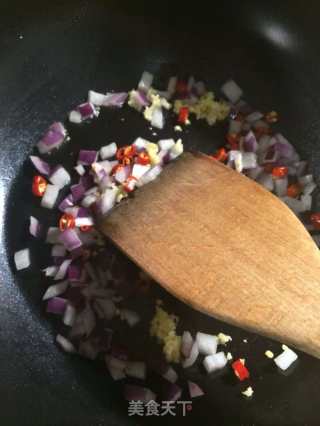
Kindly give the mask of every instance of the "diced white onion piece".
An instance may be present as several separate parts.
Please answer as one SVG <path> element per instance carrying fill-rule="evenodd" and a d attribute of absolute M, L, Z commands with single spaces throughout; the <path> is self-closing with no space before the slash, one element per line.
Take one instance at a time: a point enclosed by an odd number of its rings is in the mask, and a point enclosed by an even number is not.
<path fill-rule="evenodd" d="M 108 370 L 113 380 L 116 381 L 124 379 L 126 376 L 123 370 L 116 368 L 109 364 L 108 365 Z"/>
<path fill-rule="evenodd" d="M 312 207 L 312 196 L 308 194 L 309 195 L 302 195 L 301 197 L 301 201 L 304 207 L 304 211 L 310 211 Z"/>
<path fill-rule="evenodd" d="M 93 104 L 96 106 L 101 106 L 105 100 L 106 99 L 106 95 L 101 93 L 96 92 L 92 90 L 89 90 L 88 95 L 88 102 Z"/>
<path fill-rule="evenodd" d="M 144 71 L 138 84 L 138 89 L 146 93 L 148 92 L 152 84 L 154 76 L 150 72 L 146 71 Z"/>
<path fill-rule="evenodd" d="M 248 170 L 248 177 L 249 177 L 254 180 L 258 179 L 258 178 L 264 170 L 264 168 L 260 166 L 258 166 L 252 169 Z"/>
<path fill-rule="evenodd" d="M 114 175 L 114 179 L 115 179 L 117 183 L 123 183 L 128 178 L 130 174 L 131 166 L 127 165 L 128 166 L 121 167 Z"/>
<path fill-rule="evenodd" d="M 85 170 L 84 166 L 82 164 L 78 164 L 78 165 L 74 167 L 74 168 L 79 175 L 82 176 L 84 175 L 86 171 Z"/>
<path fill-rule="evenodd" d="M 46 277 L 54 277 L 58 271 L 58 266 L 52 265 L 47 267 L 42 270 L 45 274 Z"/>
<path fill-rule="evenodd" d="M 257 167 L 257 157 L 255 153 L 253 152 L 244 152 L 246 153 L 242 153 L 242 165 L 243 169 L 253 169 Z"/>
<path fill-rule="evenodd" d="M 54 278 L 54 280 L 60 280 L 65 278 L 68 268 L 70 265 L 72 261 L 72 259 L 67 259 L 62 262 L 62 263 L 58 268 L 57 272 Z"/>
<path fill-rule="evenodd" d="M 21 270 L 25 269 L 29 267 L 31 263 L 30 258 L 30 250 L 28 249 L 25 249 L 15 252 L 14 256 L 14 260 L 15 264 L 17 270 Z"/>
<path fill-rule="evenodd" d="M 227 363 L 227 359 L 224 352 L 220 352 L 215 354 L 207 356 L 206 356 L 203 362 L 204 367 L 208 373 L 215 372 L 213 371 L 219 370 L 225 367 Z"/>
<path fill-rule="evenodd" d="M 243 93 L 242 89 L 232 80 L 228 80 L 221 88 L 221 90 L 228 99 L 229 100 L 234 104 L 239 101 L 240 98 L 242 97 Z"/>
<path fill-rule="evenodd" d="M 157 107 L 159 108 L 154 108 L 151 121 L 151 126 L 161 129 L 164 127 L 164 119 L 163 112 L 161 107 Z"/>
<path fill-rule="evenodd" d="M 116 202 L 116 197 L 118 192 L 118 188 L 107 188 L 103 193 L 101 197 L 101 202 L 100 206 L 101 212 L 103 215 L 110 211 L 112 209 Z"/>
<path fill-rule="evenodd" d="M 292 364 L 292 363 L 298 359 L 298 355 L 293 351 L 289 348 L 286 348 L 282 353 L 275 358 L 274 359 L 275 364 L 282 370 L 284 371 L 288 369 Z"/>
<path fill-rule="evenodd" d="M 191 349 L 189 357 L 184 360 L 182 365 L 184 369 L 185 368 L 191 367 L 196 361 L 199 355 L 199 349 L 197 341 L 195 341 Z"/>
<path fill-rule="evenodd" d="M 311 174 L 307 174 L 309 175 L 300 176 L 298 179 L 298 183 L 299 181 L 300 185 L 305 186 L 311 183 L 313 183 L 313 175 Z"/>
<path fill-rule="evenodd" d="M 60 229 L 57 227 L 49 227 L 47 233 L 46 242 L 50 244 L 55 244 L 59 243 L 59 237 L 61 233 Z"/>
<path fill-rule="evenodd" d="M 293 164 L 296 169 L 296 175 L 299 177 L 305 175 L 305 174 L 307 167 L 307 162 L 305 161 L 299 161 Z"/>
<path fill-rule="evenodd" d="M 184 357 L 188 358 L 190 355 L 190 354 L 194 341 L 190 332 L 188 331 L 184 331 L 182 335 L 181 346 L 181 352 Z"/>
<path fill-rule="evenodd" d="M 163 169 L 162 169 L 161 165 L 157 165 L 153 167 L 150 170 L 140 178 L 136 184 L 137 187 L 140 187 L 156 179 L 161 173 Z"/>
<path fill-rule="evenodd" d="M 68 326 L 70 326 L 72 327 L 75 321 L 76 314 L 76 310 L 74 306 L 69 303 L 68 303 L 65 310 L 63 318 L 63 323 Z"/>
<path fill-rule="evenodd" d="M 151 167 L 150 165 L 134 164 L 133 168 L 132 169 L 131 175 L 137 179 L 140 179 L 145 173 L 149 171 Z"/>
<path fill-rule="evenodd" d="M 50 182 L 60 188 L 62 188 L 65 186 L 70 184 L 71 180 L 70 174 L 67 171 L 64 167 L 60 166 L 58 166 L 52 173 L 49 178 Z"/>
<path fill-rule="evenodd" d="M 55 185 L 48 184 L 47 186 L 44 194 L 41 201 L 41 206 L 45 208 L 52 209 L 54 206 L 57 200 L 59 194 L 59 190 L 60 190 L 59 186 Z"/>
<path fill-rule="evenodd" d="M 178 139 L 176 143 L 174 145 L 170 150 L 170 160 L 176 159 L 179 156 L 183 153 L 184 147 L 181 139 Z"/>
<path fill-rule="evenodd" d="M 267 190 L 272 191 L 273 191 L 274 187 L 274 181 L 271 175 L 267 173 L 264 172 L 260 174 L 257 179 L 257 182 L 266 188 Z"/>
<path fill-rule="evenodd" d="M 316 186 L 315 182 L 311 182 L 309 183 L 304 186 L 302 191 L 304 195 L 311 195 L 314 190 L 316 189 L 317 185 Z"/>
<path fill-rule="evenodd" d="M 146 364 L 143 362 L 127 362 L 125 368 L 125 372 L 128 376 L 137 378 L 138 379 L 145 380 L 146 378 Z"/>
<path fill-rule="evenodd" d="M 198 345 L 199 351 L 200 354 L 204 355 L 208 355 L 215 354 L 217 350 L 218 340 L 217 336 L 213 335 L 206 334 L 199 331 L 196 335 L 196 340 Z"/>
<path fill-rule="evenodd" d="M 246 116 L 246 121 L 250 123 L 253 123 L 261 119 L 262 117 L 263 119 L 263 114 L 261 112 L 257 111 L 253 112 Z"/>
<path fill-rule="evenodd" d="M 105 318 L 103 319 L 111 320 L 116 314 L 116 309 L 115 305 L 113 301 L 108 299 L 96 299 L 93 306 L 99 318 Z"/>
<path fill-rule="evenodd" d="M 229 123 L 229 128 L 228 133 L 239 133 L 242 129 L 242 122 L 237 120 L 230 120 Z"/>
<path fill-rule="evenodd" d="M 164 378 L 168 381 L 172 383 L 176 383 L 178 376 L 175 370 L 170 366 L 169 366 L 167 370 L 162 376 Z"/>
<path fill-rule="evenodd" d="M 63 335 L 58 334 L 56 337 L 56 341 L 63 350 L 68 353 L 76 353 L 76 350 L 74 346 L 69 340 L 62 336 Z"/>
<path fill-rule="evenodd" d="M 64 257 L 66 254 L 66 250 L 64 246 L 60 244 L 56 244 L 52 246 L 51 252 L 51 256 L 54 257 Z"/>
<path fill-rule="evenodd" d="M 118 359 L 118 358 L 111 356 L 106 356 L 106 361 L 107 365 L 113 368 L 123 371 L 125 370 L 127 363 L 126 361 Z"/>
<path fill-rule="evenodd" d="M 102 147 L 99 152 L 102 160 L 108 159 L 115 156 L 115 155 L 117 151 L 117 144 L 114 142 Z"/>
<path fill-rule="evenodd" d="M 296 199 L 291 197 L 286 196 L 280 198 L 296 215 L 305 211 L 305 208 L 301 200 Z"/>
<path fill-rule="evenodd" d="M 75 225 L 76 227 L 87 226 L 92 226 L 94 225 L 94 221 L 92 217 L 77 217 L 75 220 Z"/>
<path fill-rule="evenodd" d="M 30 216 L 30 220 L 29 231 L 31 235 L 37 238 L 38 237 L 39 237 L 41 230 L 41 226 L 37 218 Z"/>
<path fill-rule="evenodd" d="M 242 154 L 240 151 L 236 150 L 230 150 L 228 156 L 228 165 L 231 166 L 234 161 L 235 169 L 240 173 L 241 173 L 243 169 L 242 158 Z"/>
<path fill-rule="evenodd" d="M 175 144 L 175 143 L 174 139 L 161 139 L 163 140 L 159 140 L 158 144 L 160 148 L 160 150 L 168 150 L 172 148 Z"/>
<path fill-rule="evenodd" d="M 142 150 L 146 148 L 148 143 L 149 143 L 149 141 L 140 137 L 139 137 L 134 141 L 133 146 L 135 146 L 138 151 Z"/>
<path fill-rule="evenodd" d="M 132 327 L 136 325 L 140 320 L 140 316 L 134 311 L 127 309 L 122 309 L 120 312 L 120 318 L 126 321 L 130 327 Z"/>
<path fill-rule="evenodd" d="M 288 184 L 288 179 L 287 177 L 283 177 L 283 178 L 274 180 L 274 186 L 275 192 L 278 197 L 282 197 L 286 196 L 287 192 Z"/>
<path fill-rule="evenodd" d="M 82 122 L 82 117 L 80 113 L 80 112 L 73 110 L 69 113 L 69 120 L 71 123 L 78 124 Z"/>
<path fill-rule="evenodd" d="M 84 197 L 81 202 L 81 206 L 88 208 L 89 207 L 97 201 L 97 196 L 93 194 L 92 194 Z"/>
<path fill-rule="evenodd" d="M 43 297 L 42 298 L 43 301 L 62 295 L 67 289 L 69 284 L 67 280 L 61 282 L 50 286 L 46 291 Z"/>

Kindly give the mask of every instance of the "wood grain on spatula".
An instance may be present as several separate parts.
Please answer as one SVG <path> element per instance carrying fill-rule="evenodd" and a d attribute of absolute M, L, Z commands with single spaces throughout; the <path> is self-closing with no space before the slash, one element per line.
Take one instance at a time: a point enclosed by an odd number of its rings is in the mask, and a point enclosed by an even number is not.
<path fill-rule="evenodd" d="M 100 224 L 101 230 L 135 262 L 171 293 L 196 309 L 222 320 L 293 345 L 320 358 L 320 262 L 319 251 L 303 225 L 287 206 L 263 188 L 254 182 L 205 155 L 185 153 L 175 162 L 168 165 L 158 179 L 136 191 L 134 197 L 123 202 L 107 217 Z"/>

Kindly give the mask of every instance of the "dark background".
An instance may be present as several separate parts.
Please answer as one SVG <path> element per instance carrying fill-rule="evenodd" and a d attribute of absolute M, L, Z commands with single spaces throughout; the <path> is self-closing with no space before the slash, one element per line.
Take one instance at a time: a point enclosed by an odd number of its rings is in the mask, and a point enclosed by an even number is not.
<path fill-rule="evenodd" d="M 17 275 L 11 269 L 11 252 L 26 245 L 25 227 L 32 207 L 28 191 L 30 175 L 23 163 L 45 128 L 55 120 L 64 118 L 67 111 L 84 99 L 89 88 L 100 91 L 130 89 L 135 86 L 143 70 L 159 73 L 176 67 L 206 80 L 210 88 L 217 90 L 226 79 L 232 77 L 241 85 L 249 102 L 265 110 L 277 109 L 281 118 L 279 127 L 304 157 L 310 161 L 315 175 L 319 172 L 320 149 L 319 102 L 320 72 L 319 3 L 315 1 L 239 1 L 211 2 L 210 9 L 202 3 L 147 2 L 57 1 L 51 2 L 37 1 L 0 3 L 0 211 L 1 215 L 0 278 L 0 425 L 64 426 L 140 424 L 140 419 L 128 418 L 118 387 L 114 385 L 103 367 L 62 353 L 53 343 L 54 327 L 44 316 L 40 308 L 41 286 L 40 275 L 36 272 Z M 231 332 L 239 352 L 251 357 L 255 395 L 250 402 L 241 397 L 239 388 L 225 377 L 205 378 L 206 398 L 194 404 L 193 414 L 182 420 L 166 417 L 160 420 L 164 423 L 243 426 L 256 425 L 320 425 L 319 402 L 320 361 L 301 354 L 299 365 L 287 376 L 280 375 L 262 354 L 267 349 L 279 350 L 278 344 L 225 325 L 224 330 Z M 106 124 L 84 134 L 76 133 L 73 144 L 95 145 L 112 136 L 127 144 L 145 131 L 142 122 L 133 122 L 128 111 L 128 124 L 119 129 L 119 119 L 106 116 Z M 210 153 L 221 141 L 222 130 L 196 124 L 185 137 L 187 147 L 196 147 Z M 175 307 L 197 328 L 220 331 L 221 325 L 177 303 Z M 67 161 L 72 145 L 60 154 Z M 246 336 L 248 345 L 241 343 Z"/>

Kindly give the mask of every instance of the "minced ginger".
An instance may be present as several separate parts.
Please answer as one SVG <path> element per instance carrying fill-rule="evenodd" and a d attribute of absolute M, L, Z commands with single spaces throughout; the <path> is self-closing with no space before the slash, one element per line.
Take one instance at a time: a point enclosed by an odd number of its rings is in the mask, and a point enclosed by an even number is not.
<path fill-rule="evenodd" d="M 178 363 L 180 361 L 180 357 L 181 337 L 176 334 L 176 326 L 178 319 L 176 316 L 168 313 L 162 308 L 158 305 L 156 308 L 156 312 L 151 322 L 150 329 L 150 335 L 156 337 L 163 346 L 163 351 L 167 361 L 172 362 Z"/>

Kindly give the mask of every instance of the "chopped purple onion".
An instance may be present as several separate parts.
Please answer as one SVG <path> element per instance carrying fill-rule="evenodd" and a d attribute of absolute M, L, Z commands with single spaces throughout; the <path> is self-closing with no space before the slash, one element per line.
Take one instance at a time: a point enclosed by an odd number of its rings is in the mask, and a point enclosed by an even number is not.
<path fill-rule="evenodd" d="M 48 153 L 54 149 L 59 147 L 64 141 L 66 137 L 67 133 L 62 123 L 58 122 L 56 122 L 51 125 L 48 130 L 43 137 L 38 143 L 37 146 L 40 153 L 43 154 Z"/>
<path fill-rule="evenodd" d="M 44 175 L 49 175 L 50 173 L 50 168 L 49 164 L 37 156 L 31 156 L 29 157 L 34 166 L 37 170 L 40 173 Z"/>
<path fill-rule="evenodd" d="M 77 203 L 79 201 L 83 198 L 84 195 L 86 190 L 83 184 L 79 183 L 78 184 L 72 185 L 70 189 L 71 189 L 72 196 L 73 198 L 73 202 Z"/>
<path fill-rule="evenodd" d="M 61 233 L 59 237 L 59 241 L 65 246 L 68 251 L 72 251 L 82 246 L 82 243 L 76 231 L 72 229 L 67 229 Z"/>
<path fill-rule="evenodd" d="M 66 197 L 65 197 L 59 205 L 58 208 L 61 212 L 65 212 L 67 208 L 73 207 L 74 205 L 74 201 L 73 196 L 74 195 L 70 194 Z"/>
<path fill-rule="evenodd" d="M 81 120 L 84 121 L 88 119 L 90 119 L 97 115 L 97 112 L 93 104 L 89 102 L 85 102 L 87 103 L 80 104 L 80 105 L 76 107 L 75 111 L 79 112 L 81 116 Z"/>
<path fill-rule="evenodd" d="M 102 105 L 104 107 L 114 107 L 121 108 L 124 104 L 128 96 L 128 93 L 126 92 L 122 92 L 118 93 L 107 93 L 105 97 L 105 99 Z"/>
<path fill-rule="evenodd" d="M 48 302 L 46 311 L 49 313 L 51 313 L 59 315 L 63 315 L 66 308 L 67 300 L 63 298 L 57 297 L 52 297 Z"/>
<path fill-rule="evenodd" d="M 91 164 L 96 162 L 98 154 L 98 152 L 94 150 L 80 150 L 78 158 L 78 164 L 87 165 L 91 165 Z"/>
<path fill-rule="evenodd" d="M 195 383 L 190 381 L 188 381 L 188 386 L 190 397 L 193 398 L 199 397 L 204 395 L 204 391 Z"/>

